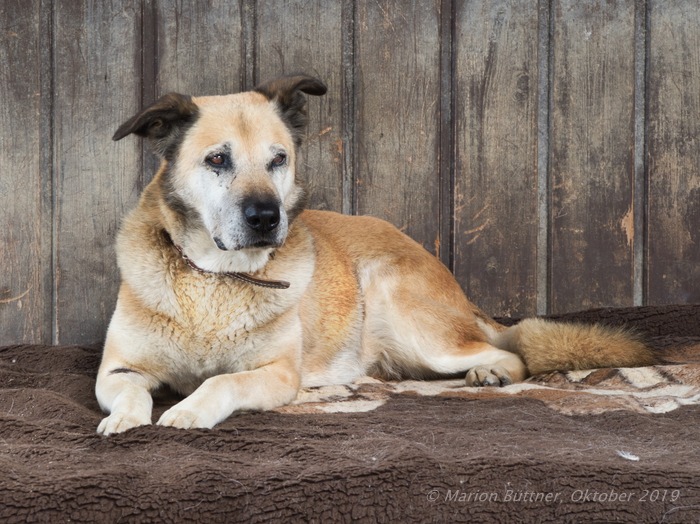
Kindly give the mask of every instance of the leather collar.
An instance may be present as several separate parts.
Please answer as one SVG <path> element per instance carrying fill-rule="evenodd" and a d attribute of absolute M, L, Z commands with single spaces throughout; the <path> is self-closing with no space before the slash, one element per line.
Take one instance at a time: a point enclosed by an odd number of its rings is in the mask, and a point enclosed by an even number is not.
<path fill-rule="evenodd" d="M 273 289 L 286 289 L 290 287 L 290 282 L 279 280 L 265 280 L 254 277 L 246 273 L 238 272 L 216 272 L 205 270 L 196 265 L 184 252 L 181 246 L 174 243 L 169 233 L 163 229 L 163 234 L 167 242 L 173 246 L 180 254 L 189 267 L 198 273 L 231 277 L 255 286 Z"/>

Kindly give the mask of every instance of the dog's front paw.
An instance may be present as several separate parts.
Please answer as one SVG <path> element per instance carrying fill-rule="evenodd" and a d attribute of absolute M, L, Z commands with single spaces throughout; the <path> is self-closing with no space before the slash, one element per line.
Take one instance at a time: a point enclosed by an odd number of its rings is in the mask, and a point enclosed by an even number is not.
<path fill-rule="evenodd" d="M 203 428 L 212 428 L 216 422 L 209 421 L 203 416 L 192 411 L 175 406 L 164 412 L 156 424 L 163 426 L 168 426 L 182 429 Z"/>
<path fill-rule="evenodd" d="M 143 419 L 132 414 L 114 413 L 102 420 L 97 429 L 97 433 L 106 436 L 126 431 L 132 428 L 144 425 L 148 425 L 152 422 L 147 419 Z"/>
<path fill-rule="evenodd" d="M 478 366 L 470 369 L 465 378 L 467 387 L 480 387 L 484 386 L 491 387 L 499 387 L 508 385 L 513 383 L 513 380 L 507 370 L 501 366 Z"/>

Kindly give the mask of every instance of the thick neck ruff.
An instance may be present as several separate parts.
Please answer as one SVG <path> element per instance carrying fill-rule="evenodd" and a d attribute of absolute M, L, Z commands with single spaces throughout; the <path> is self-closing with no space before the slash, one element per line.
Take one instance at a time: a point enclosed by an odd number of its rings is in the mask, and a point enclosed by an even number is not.
<path fill-rule="evenodd" d="M 265 280 L 254 277 L 246 273 L 236 272 L 216 272 L 205 270 L 196 265 L 184 252 L 181 246 L 174 243 L 169 233 L 165 230 L 163 230 L 164 237 L 180 254 L 190 268 L 202 274 L 207 274 L 225 276 L 237 279 L 244 282 L 261 287 L 275 289 L 286 289 L 290 287 L 290 282 L 279 280 Z"/>

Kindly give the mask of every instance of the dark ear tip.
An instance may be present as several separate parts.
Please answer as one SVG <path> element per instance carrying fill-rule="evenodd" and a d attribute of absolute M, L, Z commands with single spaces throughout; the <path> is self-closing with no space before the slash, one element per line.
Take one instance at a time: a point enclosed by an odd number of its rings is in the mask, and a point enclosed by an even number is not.
<path fill-rule="evenodd" d="M 122 139 L 132 133 L 138 132 L 134 127 L 134 123 L 136 120 L 138 115 L 133 117 L 124 123 L 117 129 L 112 137 L 112 141 L 118 141 Z"/>
<path fill-rule="evenodd" d="M 297 86 L 299 90 L 307 94 L 317 96 L 324 95 L 327 91 L 327 87 L 324 82 L 317 78 L 302 73 L 293 78 L 298 82 Z"/>
<path fill-rule="evenodd" d="M 324 95 L 327 91 L 327 86 L 318 78 L 302 73 L 297 73 L 283 76 L 256 86 L 254 90 L 264 95 L 270 99 L 278 98 L 290 95 L 297 91 L 311 95 L 319 96 Z"/>
<path fill-rule="evenodd" d="M 117 141 L 133 133 L 139 136 L 152 139 L 156 138 L 161 139 L 165 136 L 175 127 L 189 121 L 196 116 L 197 107 L 190 96 L 177 93 L 168 93 L 146 108 L 142 110 L 121 125 L 111 139 Z"/>
<path fill-rule="evenodd" d="M 314 78 L 314 81 L 305 92 L 312 95 L 319 96 L 326 94 L 327 90 L 327 86 L 320 80 Z"/>

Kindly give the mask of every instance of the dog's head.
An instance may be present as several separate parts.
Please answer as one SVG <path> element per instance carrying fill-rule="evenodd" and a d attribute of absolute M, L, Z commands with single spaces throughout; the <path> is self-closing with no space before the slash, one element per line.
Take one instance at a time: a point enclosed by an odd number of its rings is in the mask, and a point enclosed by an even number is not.
<path fill-rule="evenodd" d="M 290 223 L 303 206 L 303 192 L 295 182 L 295 157 L 307 119 L 304 94 L 323 95 L 327 88 L 320 80 L 304 75 L 282 77 L 256 87 L 253 91 L 224 96 L 194 97 L 173 93 L 166 95 L 127 121 L 118 129 L 113 138 L 118 140 L 132 133 L 147 138 L 154 152 L 164 160 L 164 170 L 160 178 L 163 199 L 190 229 L 205 230 L 213 247 L 223 251 L 267 249 L 279 246 L 285 241 Z"/>

